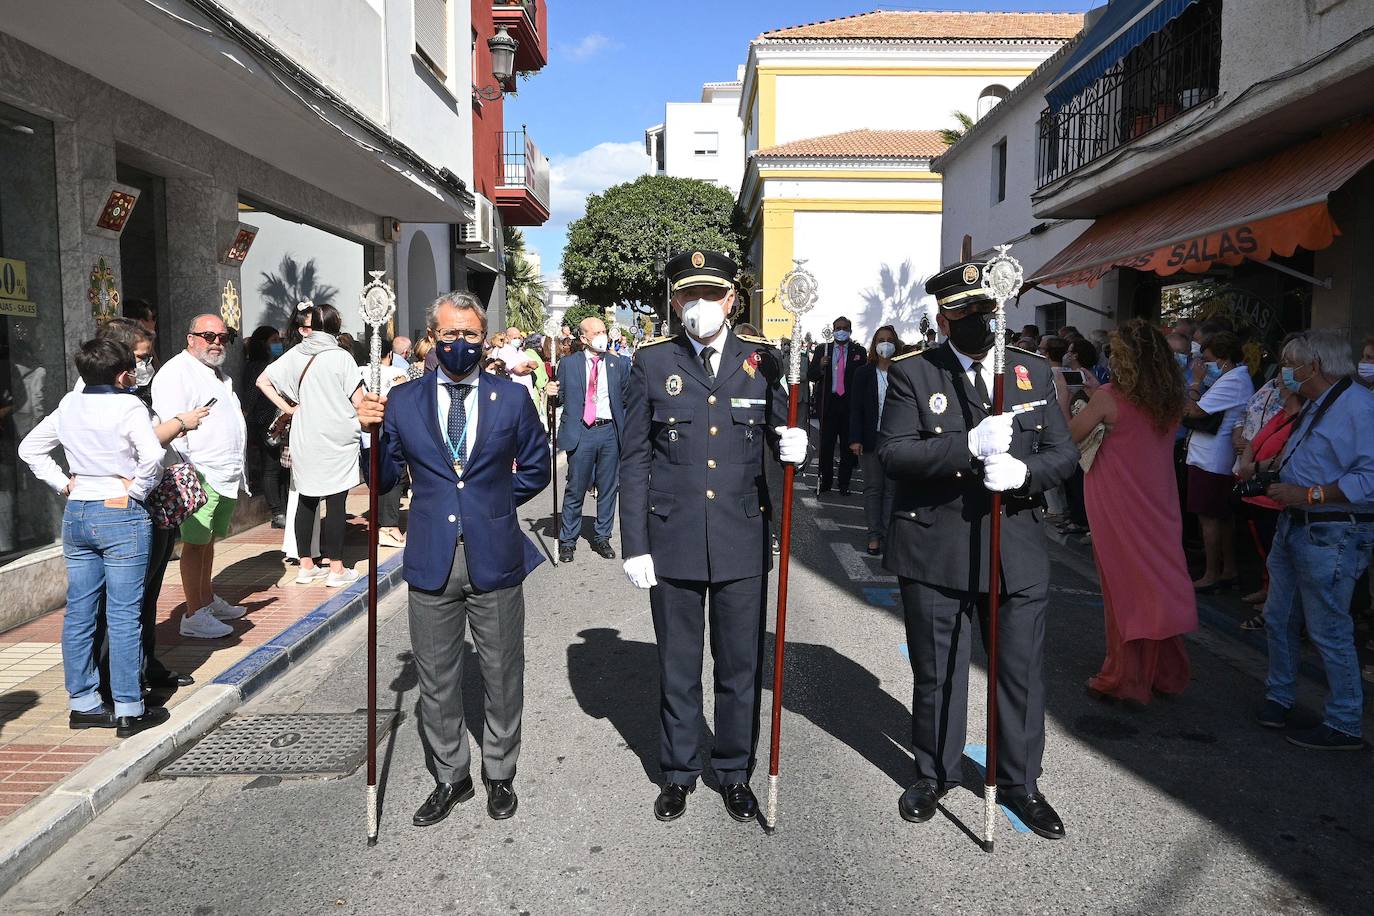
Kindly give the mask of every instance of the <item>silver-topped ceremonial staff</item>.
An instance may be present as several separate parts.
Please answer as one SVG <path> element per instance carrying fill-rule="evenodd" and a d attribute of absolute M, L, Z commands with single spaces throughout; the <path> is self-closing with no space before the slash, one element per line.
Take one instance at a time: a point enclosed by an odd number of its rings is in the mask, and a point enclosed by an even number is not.
<path fill-rule="evenodd" d="M 552 509 L 550 531 L 556 547 L 559 534 L 559 508 L 557 478 L 557 411 L 554 398 L 546 398 L 547 425 L 550 437 L 551 463 L 550 487 L 552 496 Z M 550 316 L 545 322 L 543 330 L 550 343 L 550 351 L 555 383 L 559 354 L 559 332 L 563 323 L 557 318 Z M 556 548 L 551 554 L 552 564 L 558 565 L 557 552 Z"/>
<path fill-rule="evenodd" d="M 377 588 L 378 542 L 378 481 L 380 474 L 380 427 L 374 427 L 370 433 L 369 466 L 369 495 L 367 615 L 368 619 L 367 668 L 367 840 L 369 847 L 376 844 L 378 832 L 377 746 L 377 631 L 378 627 Z M 381 332 L 395 313 L 396 295 L 382 279 L 385 271 L 369 271 L 372 281 L 363 288 L 360 297 L 360 316 L 370 331 L 370 391 L 381 397 Z"/>
<path fill-rule="evenodd" d="M 997 805 L 996 773 L 998 740 L 997 713 L 998 642 L 1001 575 L 1000 564 L 1002 517 L 1002 494 L 994 492 L 991 498 L 989 550 L 988 637 L 986 648 L 988 653 L 987 682 L 987 739 L 985 777 L 984 850 L 992 854 L 994 847 L 994 829 Z M 1020 262 L 1009 255 L 1010 245 L 998 245 L 996 254 L 985 264 L 982 273 L 982 290 L 997 303 L 994 315 L 993 384 L 993 416 L 1004 413 L 1006 352 L 1006 302 L 1019 293 L 1024 278 Z"/>
<path fill-rule="evenodd" d="M 768 791 L 765 829 L 770 834 L 776 831 L 780 765 L 780 735 L 784 679 L 785 639 L 791 530 L 796 466 L 789 463 L 784 466 L 779 568 L 778 577 Z M 804 261 L 797 260 L 793 270 L 783 277 L 779 291 L 779 297 L 784 307 L 793 317 L 787 373 L 789 392 L 788 427 L 797 427 L 802 379 L 802 316 L 814 306 L 817 298 L 817 284 L 814 276 L 803 268 Z"/>

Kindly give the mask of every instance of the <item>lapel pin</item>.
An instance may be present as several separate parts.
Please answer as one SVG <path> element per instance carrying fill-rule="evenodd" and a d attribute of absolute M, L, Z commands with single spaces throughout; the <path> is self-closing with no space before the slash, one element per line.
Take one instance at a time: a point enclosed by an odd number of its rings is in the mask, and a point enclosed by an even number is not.
<path fill-rule="evenodd" d="M 493 401 L 497 401 L 497 393 L 494 391 L 489 394 L 489 400 Z"/>

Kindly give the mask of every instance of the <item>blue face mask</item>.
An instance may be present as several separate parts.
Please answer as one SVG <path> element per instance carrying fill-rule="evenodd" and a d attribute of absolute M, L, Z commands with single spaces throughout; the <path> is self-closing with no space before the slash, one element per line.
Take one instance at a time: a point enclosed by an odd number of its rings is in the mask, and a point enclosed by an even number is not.
<path fill-rule="evenodd" d="M 441 366 L 454 378 L 463 378 L 476 368 L 482 357 L 482 348 L 480 343 L 472 343 L 463 338 L 450 342 L 438 341 L 434 351 Z"/>
<path fill-rule="evenodd" d="M 269 353 L 274 358 L 281 356 L 284 351 L 284 343 L 278 341 L 269 343 Z"/>
<path fill-rule="evenodd" d="M 1294 393 L 1299 393 L 1303 383 L 1296 378 L 1296 369 L 1291 367 L 1282 367 L 1281 372 L 1282 381 L 1285 387 Z"/>
<path fill-rule="evenodd" d="M 843 343 L 847 342 L 850 338 L 851 332 L 847 330 L 836 330 L 833 335 L 836 342 Z"/>
<path fill-rule="evenodd" d="M 1175 353 L 1174 356 L 1179 367 L 1185 369 L 1187 368 L 1190 361 L 1189 355 L 1184 353 Z"/>
<path fill-rule="evenodd" d="M 1208 362 L 1206 365 L 1206 371 L 1205 376 L 1206 380 L 1209 384 L 1215 381 L 1221 377 L 1223 373 L 1219 365 L 1215 362 Z"/>

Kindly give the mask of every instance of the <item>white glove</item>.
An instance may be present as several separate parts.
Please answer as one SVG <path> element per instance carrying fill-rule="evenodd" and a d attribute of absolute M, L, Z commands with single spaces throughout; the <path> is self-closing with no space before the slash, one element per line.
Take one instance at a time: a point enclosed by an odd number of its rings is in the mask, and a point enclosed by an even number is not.
<path fill-rule="evenodd" d="M 653 560 L 651 555 L 641 555 L 625 559 L 623 565 L 624 571 L 632 584 L 636 587 L 642 589 L 648 589 L 658 584 L 656 579 Z"/>
<path fill-rule="evenodd" d="M 781 462 L 799 465 L 805 462 L 808 448 L 808 436 L 806 430 L 794 427 L 780 427 L 774 428 L 779 437 L 779 457 Z"/>
<path fill-rule="evenodd" d="M 1014 417 L 1011 413 L 985 417 L 968 435 L 968 448 L 974 458 L 983 459 L 990 456 L 1009 452 L 1012 440 L 1012 425 Z"/>
<path fill-rule="evenodd" d="M 983 462 L 984 472 L 984 486 L 991 492 L 1006 492 L 1018 489 L 1026 483 L 1029 475 L 1029 469 L 1023 461 L 1007 453 L 990 455 Z"/>

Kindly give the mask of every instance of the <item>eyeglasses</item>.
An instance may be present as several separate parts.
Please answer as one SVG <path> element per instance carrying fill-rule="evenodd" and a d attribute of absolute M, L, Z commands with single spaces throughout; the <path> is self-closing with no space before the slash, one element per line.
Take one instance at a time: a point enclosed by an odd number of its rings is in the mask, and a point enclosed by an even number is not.
<path fill-rule="evenodd" d="M 483 335 L 482 331 L 473 329 L 462 330 L 450 329 L 445 329 L 436 333 L 436 336 L 439 341 L 445 343 L 451 343 L 457 341 L 460 337 L 471 343 L 477 343 L 483 341 Z"/>
<path fill-rule="evenodd" d="M 208 344 L 212 345 L 216 343 L 223 345 L 231 343 L 236 339 L 236 333 L 231 330 L 223 333 L 207 332 L 192 332 L 187 336 L 200 338 Z"/>

